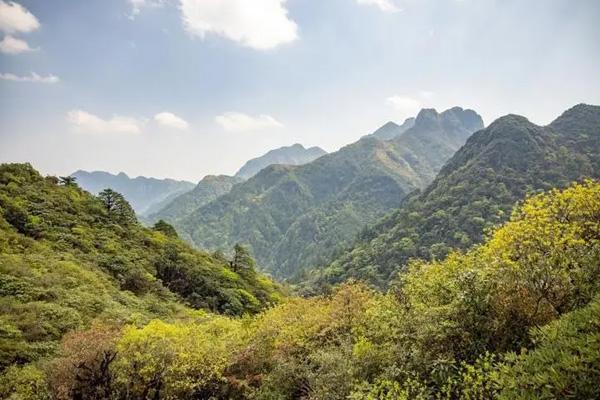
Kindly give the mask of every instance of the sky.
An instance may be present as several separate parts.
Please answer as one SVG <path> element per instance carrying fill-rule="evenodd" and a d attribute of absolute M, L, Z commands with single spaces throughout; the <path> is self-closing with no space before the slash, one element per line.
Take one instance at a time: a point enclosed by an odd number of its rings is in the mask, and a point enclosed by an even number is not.
<path fill-rule="evenodd" d="M 522 114 L 537 124 L 546 124 L 577 103 L 600 104 L 600 0 L 129 0 L 0 0 L 0 162 L 30 162 L 44 174 L 66 175 L 80 169 L 197 181 L 207 174 L 233 174 L 247 160 L 277 147 L 298 143 L 334 151 L 391 120 L 400 123 L 423 108 L 443 110 L 456 105 L 477 110 L 487 124 L 507 113 Z"/>

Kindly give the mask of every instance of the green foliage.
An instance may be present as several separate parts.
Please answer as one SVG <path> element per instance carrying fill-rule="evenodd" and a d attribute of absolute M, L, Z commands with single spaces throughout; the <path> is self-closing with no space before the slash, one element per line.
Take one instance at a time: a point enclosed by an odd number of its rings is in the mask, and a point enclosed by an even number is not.
<path fill-rule="evenodd" d="M 532 340 L 535 344 L 534 350 L 511 356 L 507 367 L 503 369 L 500 378 L 502 385 L 501 399 L 529 399 L 552 398 L 575 399 L 592 399 L 600 397 L 600 388 L 598 384 L 600 378 L 600 297 L 586 307 L 568 314 L 546 326 L 534 329 L 532 333 Z"/>
<path fill-rule="evenodd" d="M 98 197 L 104 206 L 110 218 L 118 223 L 125 224 L 135 223 L 137 220 L 133 209 L 121 194 L 116 192 L 111 189 L 106 189 L 98 194 Z"/>
<path fill-rule="evenodd" d="M 174 227 L 163 220 L 161 219 L 155 223 L 152 229 L 156 231 L 160 232 L 167 236 L 175 238 L 178 238 L 178 235 Z"/>
<path fill-rule="evenodd" d="M 46 386 L 46 376 L 44 372 L 38 368 L 32 365 L 23 366 L 13 365 L 6 369 L 0 377 L 0 398 L 8 400 L 50 400 L 51 396 Z"/>
<path fill-rule="evenodd" d="M 353 247 L 336 260 L 320 275 L 308 277 L 317 287 L 354 278 L 368 281 L 380 287 L 385 287 L 398 272 L 404 270 L 410 258 L 442 259 L 453 249 L 466 249 L 484 240 L 486 232 L 509 218 L 514 204 L 525 199 L 526 195 L 556 187 L 564 187 L 574 181 L 600 177 L 600 106 L 579 105 L 567 111 L 550 125 L 544 127 L 536 126 L 522 117 L 511 115 L 498 119 L 487 128 L 474 134 L 444 167 L 434 181 L 424 191 L 412 193 L 401 207 L 361 233 Z"/>
<path fill-rule="evenodd" d="M 94 226 L 98 235 L 123 230 L 122 242 L 139 233 L 145 245 L 135 259 L 143 264 L 143 254 L 159 250 L 160 255 L 146 272 L 157 280 L 142 296 L 118 289 L 115 275 L 127 273 L 132 242 L 127 241 L 128 250 L 115 240 L 108 248 L 116 249 L 102 266 L 92 261 L 107 252 L 107 244 L 100 242 L 105 252 L 66 247 L 61 243 L 27 237 L 0 218 L 2 259 L 1 292 L 2 321 L 0 332 L 1 360 L 8 360 L 0 377 L 0 396 L 15 399 L 64 400 L 89 398 L 131 400 L 191 399 L 428 399 L 597 398 L 600 360 L 600 183 L 590 181 L 531 197 L 513 211 L 509 222 L 496 229 L 483 244 L 436 261 L 413 261 L 387 293 L 378 292 L 358 282 L 346 282 L 327 295 L 308 298 L 290 298 L 253 316 L 225 316 L 178 307 L 173 291 L 189 302 L 207 300 L 206 293 L 215 293 L 213 310 L 251 310 L 260 307 L 258 292 L 242 287 L 249 282 L 264 284 L 264 278 L 254 272 L 248 250 L 236 245 L 236 257 L 220 272 L 237 286 L 203 286 L 210 268 L 196 273 L 194 261 L 221 262 L 161 233 L 131 224 L 126 228 L 111 221 L 102 203 Z M 80 188 L 50 185 L 48 198 Z M 99 200 L 82 193 L 80 198 L 97 205 Z M 53 237 L 58 226 L 45 229 L 46 237 Z M 14 166 L 8 166 L 0 181 L 14 172 Z M 219 303 L 219 294 L 228 293 L 227 301 Z M 159 309 L 166 302 L 172 309 Z"/>
<path fill-rule="evenodd" d="M 279 301 L 282 292 L 271 281 L 253 271 L 252 263 L 248 260 L 243 274 L 230 269 L 229 262 L 195 250 L 180 240 L 164 224 L 157 230 L 146 229 L 137 223 L 132 209 L 120 194 L 107 189 L 97 199 L 74 184 L 59 184 L 58 180 L 42 177 L 28 164 L 1 164 L 0 169 L 0 310 L 0 370 L 14 363 L 25 363 L 34 361 L 54 353 L 61 338 L 68 332 L 86 327 L 96 318 L 122 323 L 144 323 L 159 317 L 168 321 L 190 316 L 191 306 L 234 315 L 254 313 Z"/>
<path fill-rule="evenodd" d="M 220 196 L 229 192 L 235 184 L 242 182 L 242 179 L 223 175 L 213 176 L 215 175 L 208 175 L 201 180 L 192 190 L 181 194 L 171 199 L 159 208 L 153 207 L 153 210 L 149 210 L 145 219 L 151 222 L 154 222 L 162 219 L 174 224 L 178 224 L 195 210 L 214 200 Z"/>
<path fill-rule="evenodd" d="M 325 155 L 310 163 L 301 166 L 271 165 L 247 181 L 234 186 L 230 192 L 176 220 L 164 218 L 174 224 L 182 236 L 188 238 L 200 248 L 230 250 L 237 242 L 246 245 L 256 257 L 258 264 L 278 277 L 288 278 L 324 264 L 338 254 L 340 249 L 348 245 L 365 225 L 374 222 L 386 212 L 399 206 L 406 195 L 417 188 L 422 188 L 432 180 L 443 164 L 464 142 L 471 133 L 483 126 L 480 117 L 472 111 L 454 108 L 439 114 L 433 110 L 423 110 L 412 128 L 393 140 L 383 141 L 373 137 L 364 138 L 333 153 Z"/>

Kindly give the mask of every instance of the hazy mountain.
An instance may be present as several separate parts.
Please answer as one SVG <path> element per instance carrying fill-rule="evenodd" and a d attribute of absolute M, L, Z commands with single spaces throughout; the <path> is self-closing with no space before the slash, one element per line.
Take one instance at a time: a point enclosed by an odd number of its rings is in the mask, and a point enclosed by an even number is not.
<path fill-rule="evenodd" d="M 365 135 L 365 137 L 374 137 L 383 140 L 389 140 L 399 136 L 407 130 L 413 127 L 415 123 L 415 118 L 407 118 L 401 126 L 391 121 L 385 124 L 374 132 L 368 135 Z"/>
<path fill-rule="evenodd" d="M 310 163 L 300 166 L 272 165 L 247 181 L 234 186 L 231 192 L 202 207 L 176 225 L 198 246 L 211 249 L 229 249 L 234 244 L 240 242 L 251 246 L 260 265 L 279 276 L 291 276 L 301 268 L 319 264 L 331 258 L 338 247 L 349 243 L 365 224 L 372 223 L 390 209 L 398 207 L 405 196 L 415 189 L 425 187 L 443 164 L 460 146 L 473 131 L 484 126 L 481 119 L 474 111 L 454 108 L 439 114 L 433 110 L 423 110 L 416 119 L 414 126 L 395 139 L 384 141 L 372 136 L 364 138 L 333 153 L 325 155 Z"/>
<path fill-rule="evenodd" d="M 142 215 L 146 213 L 154 207 L 168 199 L 193 189 L 196 186 L 191 182 L 168 179 L 161 179 L 142 177 L 131 178 L 122 172 L 116 175 L 107 172 L 99 171 L 90 172 L 79 170 L 70 175 L 77 178 L 77 183 L 83 188 L 94 194 L 96 194 L 105 189 L 110 188 L 124 195 L 138 214 Z"/>
<path fill-rule="evenodd" d="M 293 145 L 272 150 L 262 156 L 252 159 L 246 162 L 234 176 L 245 180 L 250 178 L 266 167 L 273 164 L 296 165 L 300 165 L 308 163 L 328 153 L 319 147 L 311 147 L 307 149 L 300 144 Z"/>
<path fill-rule="evenodd" d="M 467 142 L 446 164 L 432 183 L 421 193 L 416 193 L 408 198 L 400 209 L 387 216 L 362 234 L 353 249 L 342 256 L 329 267 L 323 278 L 328 282 L 338 282 L 354 276 L 384 286 L 410 257 L 441 258 L 452 248 L 464 249 L 483 240 L 485 230 L 507 219 L 516 201 L 524 199 L 527 193 L 567 186 L 570 182 L 588 177 L 600 178 L 600 107 L 581 104 L 569 109 L 548 126 L 537 126 L 521 116 L 509 115 L 498 119 L 487 128 L 474 134 Z"/>
<path fill-rule="evenodd" d="M 166 204 L 157 211 L 148 213 L 147 219 L 154 222 L 160 219 L 173 223 L 178 222 L 200 207 L 214 200 L 220 196 L 229 192 L 234 184 L 244 181 L 240 178 L 223 175 L 208 175 L 199 182 L 193 190 L 180 194 L 173 198 Z"/>

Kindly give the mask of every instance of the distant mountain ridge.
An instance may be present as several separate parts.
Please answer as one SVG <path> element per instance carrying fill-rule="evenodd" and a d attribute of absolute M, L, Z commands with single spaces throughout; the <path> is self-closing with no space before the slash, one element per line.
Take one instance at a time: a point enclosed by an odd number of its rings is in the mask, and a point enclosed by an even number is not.
<path fill-rule="evenodd" d="M 244 181 L 241 178 L 224 175 L 207 175 L 196 186 L 193 190 L 182 193 L 177 196 L 158 210 L 148 214 L 147 219 L 151 222 L 155 222 L 161 219 L 172 223 L 176 223 L 187 217 L 187 216 L 198 208 L 208 203 L 229 192 L 234 185 Z"/>
<path fill-rule="evenodd" d="M 273 164 L 296 165 L 300 165 L 308 163 L 328 153 L 319 147 L 306 148 L 302 145 L 297 143 L 296 144 L 272 150 L 261 156 L 248 161 L 236 172 L 235 177 L 246 180 L 255 175 L 263 169 Z"/>
<path fill-rule="evenodd" d="M 389 210 L 399 206 L 403 198 L 409 193 L 428 184 L 444 163 L 464 142 L 476 130 L 483 127 L 482 119 L 473 111 L 457 107 L 438 113 L 434 110 L 423 110 L 416 119 L 414 126 L 392 140 L 381 140 L 373 136 L 366 137 L 333 153 L 328 154 L 302 166 L 271 165 L 247 181 L 234 186 L 230 192 L 199 208 L 188 217 L 174 223 L 179 231 L 200 247 L 211 249 L 227 249 L 237 242 L 250 245 L 260 265 L 281 278 L 292 276 L 302 269 L 317 265 L 331 258 L 340 245 L 346 245 L 367 224 L 373 222 Z"/>
<path fill-rule="evenodd" d="M 164 201 L 169 198 L 183 193 L 193 189 L 196 186 L 191 182 L 166 179 L 149 178 L 141 176 L 135 178 L 131 178 L 126 174 L 122 172 L 117 175 L 102 171 L 87 172 L 87 171 L 79 170 L 70 175 L 77 179 L 77 183 L 84 189 L 94 194 L 96 194 L 105 189 L 110 188 L 124 195 L 138 214 L 143 215 L 154 206 Z"/>
<path fill-rule="evenodd" d="M 566 186 L 572 182 L 586 178 L 600 178 L 600 106 L 580 104 L 568 110 L 547 126 L 538 126 L 519 115 L 507 115 L 496 120 L 488 127 L 475 133 L 466 143 L 446 164 L 432 183 L 422 192 L 411 195 L 400 208 L 383 218 L 359 236 L 357 243 L 329 266 L 319 279 L 323 282 L 336 283 L 351 278 L 363 279 L 384 287 L 411 257 L 442 259 L 452 248 L 464 249 L 483 240 L 485 230 L 507 220 L 516 201 L 523 200 L 528 193 Z"/>
<path fill-rule="evenodd" d="M 399 136 L 407 130 L 413 127 L 415 123 L 415 118 L 411 117 L 406 119 L 402 125 L 399 125 L 394 122 L 390 121 L 385 124 L 374 132 L 368 135 L 363 136 L 365 137 L 374 137 L 383 140 L 390 140 L 394 138 Z"/>

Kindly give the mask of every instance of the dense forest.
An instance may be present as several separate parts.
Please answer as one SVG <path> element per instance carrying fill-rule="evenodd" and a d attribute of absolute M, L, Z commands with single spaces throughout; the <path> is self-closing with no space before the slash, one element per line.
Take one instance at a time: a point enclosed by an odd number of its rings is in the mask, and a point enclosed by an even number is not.
<path fill-rule="evenodd" d="M 2 323 L 0 397 L 14 399 L 471 399 L 556 398 L 591 399 L 599 397 L 600 309 L 600 183 L 590 180 L 530 197 L 514 209 L 508 222 L 494 230 L 483 243 L 463 253 L 453 252 L 436 262 L 414 260 L 385 293 L 357 282 L 347 281 L 327 295 L 305 298 L 283 295 L 278 288 L 255 272 L 247 253 L 239 245 L 232 260 L 195 251 L 177 239 L 173 229 L 163 221 L 150 230 L 137 224 L 130 207 L 119 194 L 108 190 L 95 197 L 81 190 L 71 178 L 42 177 L 28 165 L 3 165 L 0 171 L 1 240 L 0 249 Z"/>
<path fill-rule="evenodd" d="M 483 241 L 486 233 L 496 225 L 507 220 L 515 203 L 523 199 L 526 195 L 557 187 L 565 187 L 574 181 L 586 178 L 600 178 L 600 106 L 580 104 L 566 111 L 548 126 L 537 126 L 521 116 L 509 115 L 496 120 L 488 127 L 472 135 L 464 146 L 449 160 L 432 183 L 421 192 L 415 191 L 404 201 L 403 205 L 363 231 L 352 248 L 344 252 L 323 271 L 317 270 L 311 274 L 299 275 L 296 279 L 310 291 L 321 290 L 329 284 L 338 283 L 350 278 L 365 280 L 380 287 L 386 287 L 399 271 L 403 270 L 411 258 L 442 259 L 453 249 L 465 249 Z"/>
<path fill-rule="evenodd" d="M 121 323 L 146 323 L 155 318 L 171 321 L 194 317 L 196 309 L 231 315 L 253 314 L 281 300 L 282 290 L 270 280 L 255 271 L 253 261 L 243 247 L 236 247 L 234 259 L 229 260 L 218 254 L 211 255 L 193 249 L 178 238 L 174 229 L 162 220 L 151 229 L 140 226 L 132 209 L 120 194 L 109 189 L 101 192 L 97 197 L 79 189 L 74 178 L 43 177 L 28 164 L 2 164 L 0 168 L 0 288 L 1 303 L 0 367 L 5 368 L 12 363 L 30 363 L 55 353 L 60 341 L 66 333 L 85 328 L 96 319 Z"/>
<path fill-rule="evenodd" d="M 350 244 L 362 227 L 375 221 L 389 211 L 399 206 L 403 198 L 416 189 L 423 188 L 432 181 L 445 162 L 460 148 L 472 133 L 483 127 L 482 118 L 474 111 L 455 107 L 439 113 L 432 109 L 422 110 L 410 128 L 398 128 L 390 140 L 380 140 L 377 135 L 364 138 L 302 166 L 282 165 L 271 165 L 247 181 L 234 186 L 230 192 L 176 220 L 170 220 L 180 233 L 201 249 L 226 250 L 238 243 L 247 244 L 262 268 L 279 278 L 287 278 L 295 275 L 301 270 L 325 263 L 333 258 L 339 248 Z"/>

